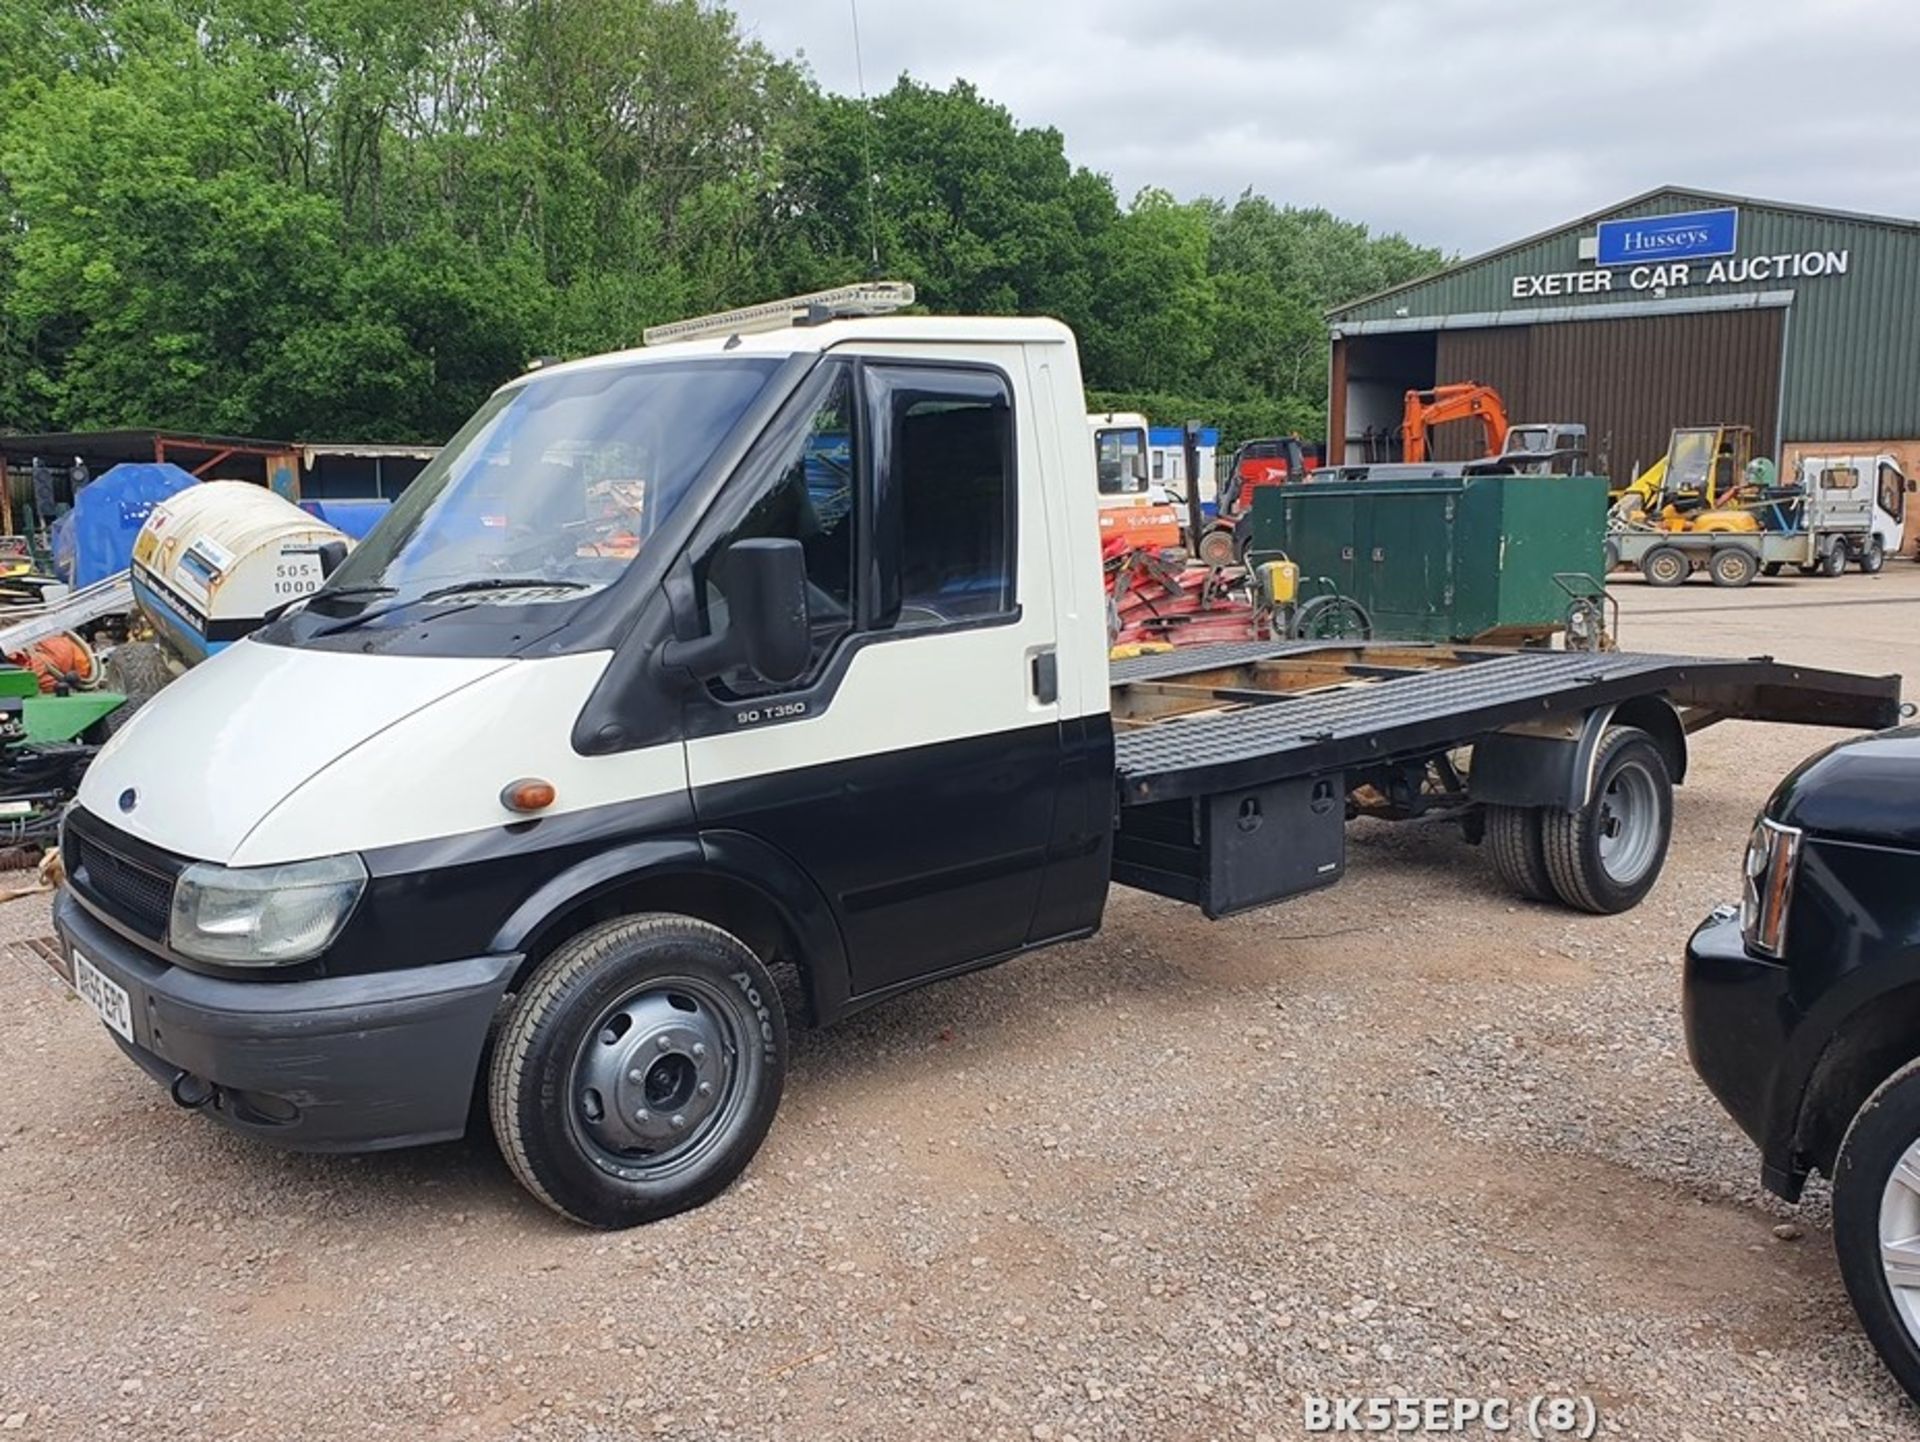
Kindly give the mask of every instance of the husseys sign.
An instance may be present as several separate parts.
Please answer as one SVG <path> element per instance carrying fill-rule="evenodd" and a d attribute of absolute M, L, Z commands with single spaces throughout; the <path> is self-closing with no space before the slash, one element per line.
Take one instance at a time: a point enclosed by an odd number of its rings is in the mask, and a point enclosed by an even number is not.
<path fill-rule="evenodd" d="M 1738 211 L 1724 209 L 1600 222 L 1594 239 L 1582 242 L 1582 257 L 1593 260 L 1595 269 L 1515 276 L 1510 287 L 1513 300 L 1632 292 L 1660 293 L 1680 287 L 1766 283 L 1846 275 L 1850 264 L 1850 250 L 1818 250 L 1738 257 Z"/>

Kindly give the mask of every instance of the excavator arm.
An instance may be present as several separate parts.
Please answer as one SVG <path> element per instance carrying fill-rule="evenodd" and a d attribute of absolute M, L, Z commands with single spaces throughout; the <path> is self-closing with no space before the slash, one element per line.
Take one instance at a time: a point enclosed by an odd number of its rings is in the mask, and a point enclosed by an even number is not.
<path fill-rule="evenodd" d="M 1505 445 L 1509 423 L 1502 398 L 1494 387 L 1473 381 L 1439 386 L 1426 390 L 1406 391 L 1402 429 L 1403 459 L 1411 464 L 1429 460 L 1429 431 L 1436 426 L 1465 419 L 1479 419 L 1486 432 L 1485 455 L 1497 455 Z"/>

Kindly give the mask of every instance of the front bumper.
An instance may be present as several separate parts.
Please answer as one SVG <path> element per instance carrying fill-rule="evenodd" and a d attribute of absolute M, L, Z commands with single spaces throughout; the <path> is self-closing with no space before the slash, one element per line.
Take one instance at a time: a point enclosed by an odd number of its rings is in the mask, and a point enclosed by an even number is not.
<path fill-rule="evenodd" d="M 1688 942 L 1683 985 L 1683 1023 L 1689 1055 L 1696 1072 L 1744 1132 L 1762 1148 L 1762 1184 L 1789 1200 L 1796 1200 L 1807 1176 L 1778 1138 L 1791 1135 L 1793 1119 L 1774 1116 L 1775 1083 L 1788 1047 L 1792 1010 L 1788 1003 L 1788 972 L 1784 965 L 1749 953 L 1733 908 L 1721 907 L 1700 924 Z"/>
<path fill-rule="evenodd" d="M 464 1132 L 490 1023 L 522 957 L 495 955 L 389 972 L 288 982 L 212 978 L 169 965 L 102 923 L 63 888 L 54 901 L 54 922 L 62 940 L 129 992 L 134 1042 L 109 1032 L 129 1056 L 180 1098 L 212 1094 L 202 1108 L 233 1129 L 297 1150 L 345 1152 L 380 1150 L 450 1139 Z"/>

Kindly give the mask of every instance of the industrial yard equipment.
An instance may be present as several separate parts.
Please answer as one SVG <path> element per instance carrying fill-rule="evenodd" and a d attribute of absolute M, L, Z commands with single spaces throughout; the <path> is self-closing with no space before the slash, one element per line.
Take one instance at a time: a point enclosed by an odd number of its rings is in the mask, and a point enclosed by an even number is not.
<path fill-rule="evenodd" d="M 1850 560 L 1872 573 L 1903 545 L 1906 499 L 1913 486 L 1890 453 L 1804 458 L 1792 483 L 1778 485 L 1771 460 L 1753 457 L 1750 428 L 1724 425 L 1675 429 L 1667 456 L 1621 491 L 1610 508 L 1605 546 L 1606 567 L 1633 566 L 1654 586 L 1680 585 L 1697 569 L 1706 570 L 1716 586 L 1739 587 L 1793 565 L 1804 575 L 1839 575 Z"/>
<path fill-rule="evenodd" d="M 1234 564 L 1241 559 L 1243 523 L 1251 507 L 1252 497 L 1260 488 L 1305 480 L 1321 463 L 1297 435 L 1250 440 L 1237 448 L 1222 480 L 1215 515 L 1202 534 L 1197 550 L 1202 560 L 1214 565 Z"/>
<path fill-rule="evenodd" d="M 1256 563 L 1270 555 L 1284 555 L 1299 563 L 1302 576 L 1324 578 L 1329 593 L 1348 598 L 1363 610 L 1376 637 L 1438 641 L 1540 642 L 1565 627 L 1569 601 L 1556 575 L 1600 572 L 1607 489 L 1605 478 L 1432 474 L 1406 479 L 1318 480 L 1309 485 L 1257 492 L 1248 555 Z"/>
<path fill-rule="evenodd" d="M 1146 416 L 1136 413 L 1103 412 L 1087 416 L 1095 450 L 1099 524 L 1102 544 L 1120 538 L 1131 549 L 1155 552 L 1178 550 L 1185 544 L 1181 512 L 1164 487 L 1150 481 L 1148 465 L 1149 425 Z"/>
<path fill-rule="evenodd" d="M 1484 455 L 1496 455 L 1504 448 L 1510 427 L 1504 403 L 1496 388 L 1479 382 L 1461 382 L 1405 392 L 1401 433 L 1403 461 L 1415 464 L 1429 459 L 1430 431 L 1439 425 L 1471 419 L 1481 422 L 1486 440 Z"/>
<path fill-rule="evenodd" d="M 133 546 L 132 590 L 141 611 L 171 650 L 190 666 L 259 627 L 270 612 L 313 594 L 349 551 L 349 540 L 340 532 L 267 489 L 245 482 L 217 481 L 192 486 L 155 505 Z"/>

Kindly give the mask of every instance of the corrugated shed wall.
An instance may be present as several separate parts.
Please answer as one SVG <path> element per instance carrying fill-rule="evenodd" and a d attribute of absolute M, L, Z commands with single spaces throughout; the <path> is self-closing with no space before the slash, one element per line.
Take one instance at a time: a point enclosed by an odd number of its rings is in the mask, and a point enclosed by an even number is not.
<path fill-rule="evenodd" d="M 1787 347 L 1783 425 L 1786 440 L 1920 436 L 1920 225 L 1875 221 L 1741 202 L 1738 255 L 1742 258 L 1848 250 L 1847 274 L 1730 285 L 1693 285 L 1668 291 L 1670 301 L 1781 290 L 1794 291 Z M 1367 319 L 1478 314 L 1536 307 L 1597 309 L 1625 300 L 1654 301 L 1651 291 L 1515 301 L 1511 293 L 1513 276 L 1593 269 L 1578 259 L 1578 240 L 1592 232 L 1593 222 L 1584 222 L 1333 314 L 1332 325 Z M 1670 191 L 1608 212 L 1605 218 L 1674 213 L 1729 204 L 1716 197 Z M 1541 332 L 1584 328 L 1584 321 L 1541 325 Z M 1731 357 L 1742 368 L 1746 357 Z"/>
<path fill-rule="evenodd" d="M 1720 422 L 1753 426 L 1758 452 L 1771 453 L 1775 436 L 1782 310 L 1753 310 L 1441 332 L 1438 355 L 1437 382 L 1476 380 L 1497 386 L 1514 421 L 1584 421 L 1594 458 L 1620 483 L 1665 454 L 1673 427 Z M 1437 433 L 1441 458 L 1461 460 L 1478 453 L 1481 435 L 1474 426 L 1451 426 Z"/>

